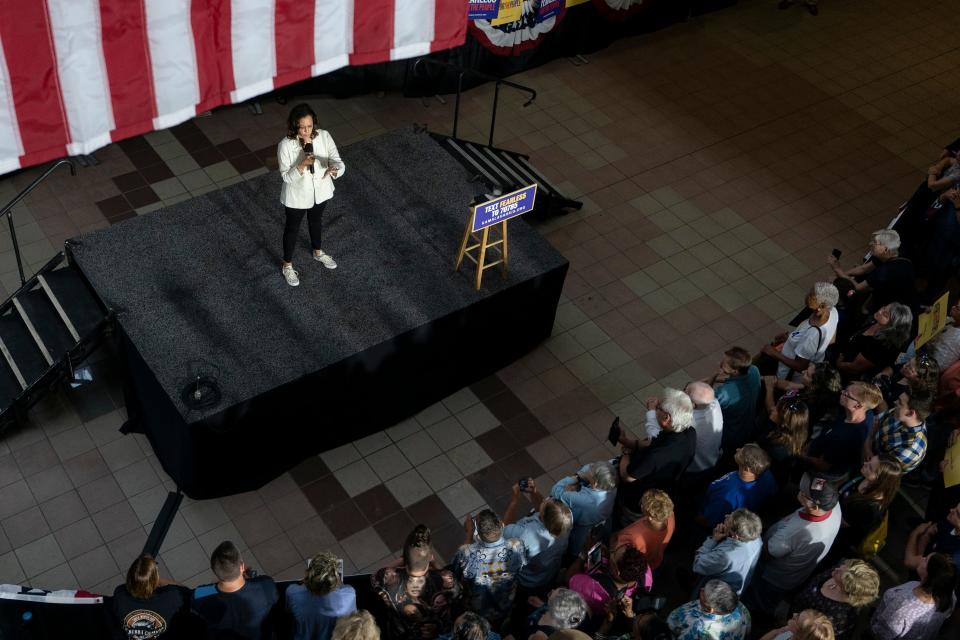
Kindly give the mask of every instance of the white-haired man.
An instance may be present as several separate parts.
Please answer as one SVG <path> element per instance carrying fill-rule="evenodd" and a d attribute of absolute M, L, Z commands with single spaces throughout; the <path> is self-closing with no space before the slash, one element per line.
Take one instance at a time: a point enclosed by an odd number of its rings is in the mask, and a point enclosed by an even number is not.
<path fill-rule="evenodd" d="M 662 489 L 668 492 L 674 489 L 676 481 L 691 463 L 697 447 L 697 432 L 692 428 L 694 407 L 689 395 L 679 390 L 665 387 L 661 396 L 648 399 L 646 403 L 647 409 L 646 437 L 642 439 L 632 438 L 621 432 L 619 441 L 623 451 L 619 462 L 620 484 L 618 496 L 624 526 L 639 517 L 639 505 L 643 492 L 650 488 Z"/>
<path fill-rule="evenodd" d="M 696 381 L 688 384 L 685 391 L 693 403 L 693 426 L 697 435 L 696 451 L 693 460 L 687 470 L 687 474 L 699 474 L 713 470 L 721 454 L 721 443 L 723 431 L 723 414 L 712 387 L 704 382 Z"/>
<path fill-rule="evenodd" d="M 871 293 L 868 307 L 868 311 L 872 313 L 892 302 L 897 302 L 913 307 L 915 295 L 915 272 L 913 263 L 908 259 L 899 255 L 901 240 L 898 232 L 890 229 L 881 229 L 873 233 L 869 244 L 870 260 L 849 270 L 842 269 L 837 258 L 832 255 L 827 258 L 827 262 L 838 277 L 852 281 L 856 292 L 861 293 Z"/>

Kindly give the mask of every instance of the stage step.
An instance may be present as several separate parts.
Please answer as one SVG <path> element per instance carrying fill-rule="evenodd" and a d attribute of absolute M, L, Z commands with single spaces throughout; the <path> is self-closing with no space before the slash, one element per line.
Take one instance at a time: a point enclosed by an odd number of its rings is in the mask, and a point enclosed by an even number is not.
<path fill-rule="evenodd" d="M 0 419 L 0 432 L 34 403 L 50 388 L 65 376 L 96 347 L 109 319 L 108 314 L 77 270 L 65 263 L 65 254 L 61 251 L 0 306 Z"/>
<path fill-rule="evenodd" d="M 567 198 L 538 170 L 531 163 L 528 156 L 520 153 L 438 134 L 431 133 L 441 146 L 467 169 L 475 174 L 486 184 L 488 189 L 507 193 L 534 183 L 538 184 L 537 206 L 535 210 L 540 213 L 553 214 L 566 213 L 568 209 L 580 209 L 583 203 Z"/>

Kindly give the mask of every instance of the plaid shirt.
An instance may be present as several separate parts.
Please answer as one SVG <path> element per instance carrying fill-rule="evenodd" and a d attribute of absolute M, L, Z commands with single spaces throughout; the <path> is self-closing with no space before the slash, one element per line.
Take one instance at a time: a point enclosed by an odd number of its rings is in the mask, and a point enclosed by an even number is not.
<path fill-rule="evenodd" d="M 875 449 L 878 453 L 890 453 L 900 461 L 903 472 L 907 473 L 918 467 L 925 457 L 927 446 L 927 434 L 925 422 L 915 427 L 905 426 L 894 417 L 893 409 L 884 413 L 880 418 L 880 423 L 876 434 Z"/>

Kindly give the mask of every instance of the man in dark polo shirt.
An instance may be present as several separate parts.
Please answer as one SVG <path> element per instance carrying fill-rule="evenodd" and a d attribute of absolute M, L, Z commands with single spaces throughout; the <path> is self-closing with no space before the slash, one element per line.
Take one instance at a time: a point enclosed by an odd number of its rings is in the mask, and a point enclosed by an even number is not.
<path fill-rule="evenodd" d="M 692 461 L 696 450 L 697 435 L 693 427 L 693 402 L 685 392 L 675 389 L 665 388 L 659 398 L 651 398 L 647 400 L 646 437 L 640 440 L 622 435 L 619 441 L 624 448 L 619 464 L 620 481 L 617 498 L 620 509 L 620 527 L 629 524 L 640 517 L 640 500 L 645 489 L 655 488 L 670 492 L 676 490 L 676 482 Z"/>
<path fill-rule="evenodd" d="M 224 541 L 216 548 L 211 556 L 211 568 L 219 582 L 198 587 L 193 592 L 193 610 L 206 622 L 207 638 L 224 639 L 268 640 L 273 634 L 273 609 L 278 600 L 276 585 L 270 577 L 265 576 L 248 578 L 249 573 L 236 546 L 231 541 Z"/>

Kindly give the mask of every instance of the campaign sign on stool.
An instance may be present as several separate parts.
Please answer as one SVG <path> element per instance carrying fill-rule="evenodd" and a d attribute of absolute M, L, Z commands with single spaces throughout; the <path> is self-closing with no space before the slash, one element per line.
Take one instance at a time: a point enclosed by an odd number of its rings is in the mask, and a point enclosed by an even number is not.
<path fill-rule="evenodd" d="M 471 214 L 460 247 L 454 270 L 458 272 L 465 256 L 477 265 L 475 288 L 480 289 L 484 270 L 499 265 L 505 278 L 507 272 L 509 256 L 507 233 L 507 224 L 508 220 L 533 210 L 538 185 L 534 184 L 471 207 Z M 486 262 L 486 249 L 493 249 L 500 252 L 500 259 L 492 262 Z M 501 238 L 490 243 L 490 228 L 499 224 Z M 475 249 L 479 250 L 475 258 L 470 252 Z M 476 242 L 471 245 L 467 243 L 472 239 Z M 478 238 L 477 233 L 483 233 Z"/>

